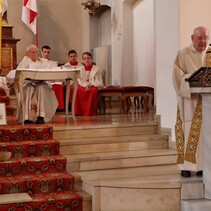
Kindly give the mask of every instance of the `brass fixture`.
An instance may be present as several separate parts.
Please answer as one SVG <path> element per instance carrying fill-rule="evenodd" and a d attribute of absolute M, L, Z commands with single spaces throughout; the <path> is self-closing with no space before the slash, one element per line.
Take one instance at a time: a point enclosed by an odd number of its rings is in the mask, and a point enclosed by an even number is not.
<path fill-rule="evenodd" d="M 89 9 L 89 13 L 90 15 L 94 15 L 95 13 L 95 11 L 98 7 L 99 9 L 100 4 L 101 3 L 99 3 L 94 0 L 87 0 L 87 1 L 82 3 L 82 5 L 84 8 L 85 9 Z"/>

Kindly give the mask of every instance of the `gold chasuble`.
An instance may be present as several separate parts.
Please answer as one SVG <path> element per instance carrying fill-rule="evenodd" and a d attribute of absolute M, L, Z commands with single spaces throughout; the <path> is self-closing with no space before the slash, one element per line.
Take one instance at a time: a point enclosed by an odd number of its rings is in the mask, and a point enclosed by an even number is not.
<path fill-rule="evenodd" d="M 177 109 L 177 118 L 175 126 L 175 130 L 176 142 L 177 152 L 178 156 L 177 161 L 178 164 L 184 163 L 185 160 L 190 162 L 192 163 L 196 163 L 196 152 L 200 135 L 201 128 L 202 122 L 202 97 L 203 96 L 199 95 L 196 107 L 194 111 L 193 117 L 191 123 L 191 125 L 186 148 L 185 149 L 184 133 L 183 129 L 179 106 Z M 207 53 L 206 62 L 206 66 L 210 66 L 211 68 L 211 48 L 208 48 Z"/>

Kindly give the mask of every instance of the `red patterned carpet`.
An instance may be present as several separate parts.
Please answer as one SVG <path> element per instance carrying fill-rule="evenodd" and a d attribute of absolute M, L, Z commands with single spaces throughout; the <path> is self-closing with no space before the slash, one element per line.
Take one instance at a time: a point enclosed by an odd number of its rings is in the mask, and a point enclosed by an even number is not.
<path fill-rule="evenodd" d="M 0 126 L 0 151 L 9 151 L 13 154 L 8 161 L 0 162 L 0 194 L 24 193 L 28 193 L 34 201 L 28 202 L 4 204 L 0 204 L 0 211 L 26 211 L 30 210 L 35 211 L 45 211 L 43 210 L 58 211 L 60 210 L 65 211 L 78 211 L 82 210 L 82 196 L 77 193 L 74 189 L 74 176 L 67 172 L 66 171 L 66 158 L 59 154 L 59 142 L 53 139 L 53 128 L 48 125 L 25 125 L 15 124 L 15 120 L 13 116 L 8 116 L 7 120 L 8 124 L 5 126 Z"/>

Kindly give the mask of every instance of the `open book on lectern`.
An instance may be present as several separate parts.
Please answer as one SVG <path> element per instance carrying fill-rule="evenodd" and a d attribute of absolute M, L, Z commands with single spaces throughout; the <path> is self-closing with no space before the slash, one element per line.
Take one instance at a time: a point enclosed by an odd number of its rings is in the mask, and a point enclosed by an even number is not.
<path fill-rule="evenodd" d="M 211 87 L 211 67 L 201 67 L 201 68 L 193 73 L 189 78 L 185 79 L 185 81 L 189 82 L 190 87 Z"/>

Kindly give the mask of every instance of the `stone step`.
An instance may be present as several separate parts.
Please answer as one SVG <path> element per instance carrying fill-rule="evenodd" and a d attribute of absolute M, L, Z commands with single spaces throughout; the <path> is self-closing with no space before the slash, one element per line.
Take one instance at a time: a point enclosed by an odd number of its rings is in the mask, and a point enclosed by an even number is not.
<path fill-rule="evenodd" d="M 145 166 L 153 166 L 157 165 L 176 164 L 176 151 L 171 149 L 155 149 L 153 150 L 146 150 L 122 151 L 102 153 L 78 154 L 80 155 L 66 155 L 67 161 L 67 171 L 71 172 L 80 171 L 87 171 L 104 169 L 127 168 Z"/>
<path fill-rule="evenodd" d="M 180 181 L 181 185 L 181 199 L 184 200 L 188 200 L 201 199 L 205 197 L 204 190 L 204 185 L 202 179 L 202 177 L 193 176 L 189 178 L 185 178 L 181 177 Z"/>
<path fill-rule="evenodd" d="M 70 155 L 79 154 L 93 153 L 100 152 L 112 152 L 119 151 L 134 150 L 155 149 L 168 148 L 168 137 L 164 135 L 132 135 L 134 136 L 101 137 L 92 138 L 72 139 L 59 140 L 60 142 L 60 154 L 65 155 L 72 154 Z"/>
<path fill-rule="evenodd" d="M 87 171 L 75 172 L 80 175 L 82 180 L 82 186 L 83 190 L 92 195 L 93 204 L 92 211 L 105 210 L 156 210 L 154 206 L 159 207 L 159 210 L 171 210 L 180 211 L 180 193 L 181 185 L 179 181 L 181 177 L 177 164 L 172 165 L 152 166 L 134 168 L 114 169 L 103 170 Z"/>
<path fill-rule="evenodd" d="M 113 183 L 122 181 L 122 184 L 123 182 L 125 187 L 126 183 L 124 183 L 124 181 L 128 180 L 130 185 L 133 183 L 139 183 L 139 186 L 143 185 L 145 188 L 147 183 L 150 187 L 152 185 L 150 184 L 161 183 L 159 184 L 168 183 L 166 184 L 173 183 L 180 183 L 181 175 L 180 177 L 180 172 L 177 164 L 168 164 L 164 165 L 151 166 L 137 167 L 126 168 L 116 169 L 107 169 L 101 170 L 85 171 L 81 171 L 75 172 L 72 174 L 80 176 L 82 181 L 85 182 L 84 181 L 98 185 L 104 182 L 105 180 L 105 183 Z"/>
<path fill-rule="evenodd" d="M 181 211 L 210 211 L 211 209 L 211 200 L 202 198 L 203 199 L 187 200 L 182 200 L 181 203 Z"/>
<path fill-rule="evenodd" d="M 73 139 L 82 139 L 93 138 L 102 137 L 100 138 L 107 137 L 130 136 L 139 135 L 160 134 L 159 124 L 156 122 L 141 122 L 139 123 L 123 123 L 111 124 L 105 125 L 107 124 L 87 125 L 65 126 L 55 126 L 53 131 L 53 135 L 54 139 L 60 140 L 61 139 L 63 140 L 68 139 L 66 140 Z"/>

